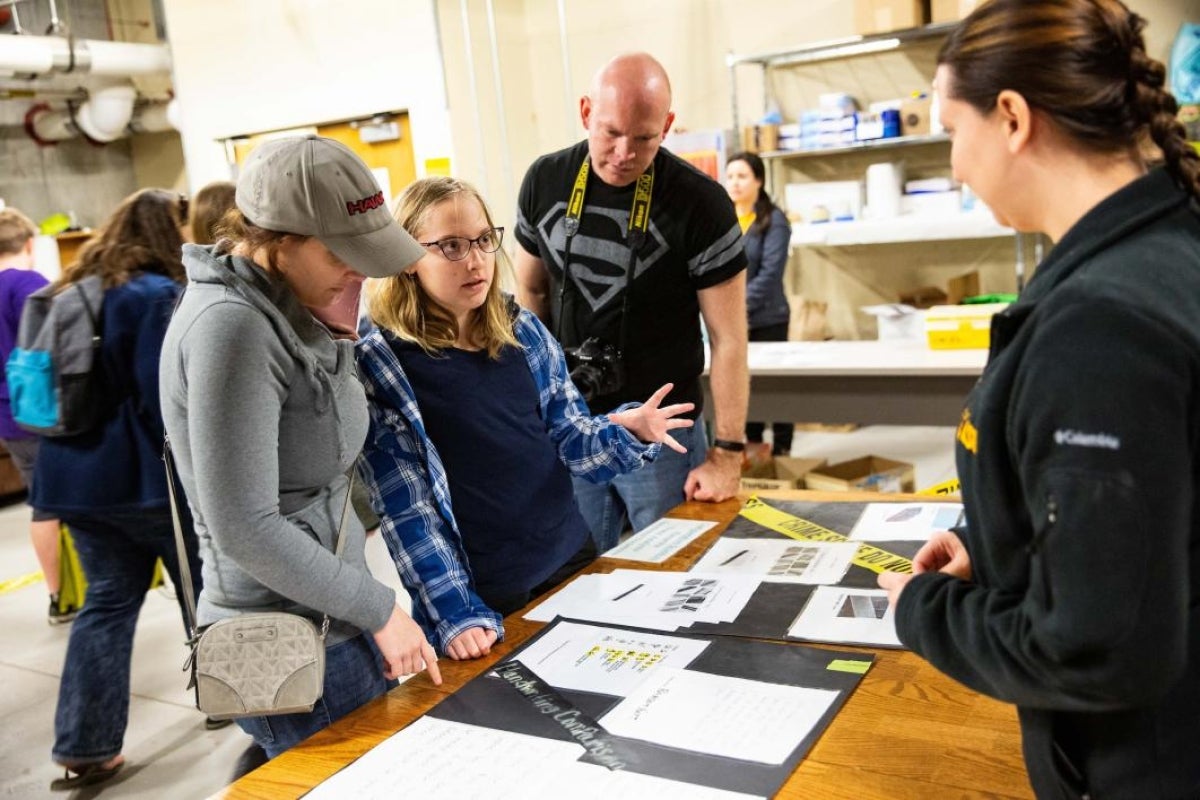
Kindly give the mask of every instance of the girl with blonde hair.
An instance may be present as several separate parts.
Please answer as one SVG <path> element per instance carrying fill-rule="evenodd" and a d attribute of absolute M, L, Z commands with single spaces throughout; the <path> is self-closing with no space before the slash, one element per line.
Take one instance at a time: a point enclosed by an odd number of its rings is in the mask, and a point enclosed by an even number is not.
<path fill-rule="evenodd" d="M 497 266 L 507 261 L 501 248 L 503 229 L 495 226 L 484 199 L 467 183 L 449 178 L 429 178 L 413 183 L 400 199 L 394 216 L 428 252 L 398 275 L 374 283 L 369 290 L 369 311 L 378 328 L 357 345 L 357 357 L 369 404 L 372 425 L 364 449 L 365 475 L 382 518 L 382 531 L 402 579 L 413 598 L 413 615 L 442 652 L 455 659 L 480 658 L 503 633 L 502 618 L 569 577 L 595 557 L 595 547 L 573 497 L 572 474 L 601 483 L 654 459 L 663 443 L 682 451 L 669 432 L 693 423 L 676 417 L 691 410 L 691 403 L 659 407 L 672 385 L 662 386 L 645 404 L 627 404 L 609 414 L 592 418 L 570 378 L 562 350 L 537 319 L 501 291 Z"/>

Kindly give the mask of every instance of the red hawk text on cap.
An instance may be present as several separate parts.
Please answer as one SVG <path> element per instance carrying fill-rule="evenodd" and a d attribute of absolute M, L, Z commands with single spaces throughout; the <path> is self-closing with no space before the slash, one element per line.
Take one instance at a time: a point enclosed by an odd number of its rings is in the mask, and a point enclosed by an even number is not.
<path fill-rule="evenodd" d="M 382 190 L 373 195 L 356 201 L 347 201 L 346 205 L 349 217 L 359 213 L 364 213 L 384 205 L 384 196 Z"/>

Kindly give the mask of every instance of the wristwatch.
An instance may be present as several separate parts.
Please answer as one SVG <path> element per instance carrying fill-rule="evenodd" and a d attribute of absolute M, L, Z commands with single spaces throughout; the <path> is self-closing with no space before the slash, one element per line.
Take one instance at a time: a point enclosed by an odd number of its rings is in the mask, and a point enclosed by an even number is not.
<path fill-rule="evenodd" d="M 745 443 L 741 441 L 731 440 L 716 438 L 713 442 L 713 447 L 733 452 L 743 452 L 745 449 Z"/>

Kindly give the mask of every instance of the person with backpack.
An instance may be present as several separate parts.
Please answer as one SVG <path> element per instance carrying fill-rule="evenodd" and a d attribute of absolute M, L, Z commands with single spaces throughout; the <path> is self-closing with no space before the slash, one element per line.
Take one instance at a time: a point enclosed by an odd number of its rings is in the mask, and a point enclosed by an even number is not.
<path fill-rule="evenodd" d="M 55 715 L 54 761 L 66 768 L 66 775 L 51 782 L 51 790 L 68 790 L 109 780 L 123 765 L 122 746 L 129 710 L 132 643 L 141 605 L 152 580 L 156 559 L 161 559 L 182 602 L 177 555 L 161 455 L 164 430 L 159 404 L 158 369 L 164 335 L 184 278 L 181 230 L 185 217 L 181 198 L 173 192 L 146 188 L 125 199 L 53 285 L 55 299 L 74 302 L 87 293 L 76 288 L 93 276 L 99 277 L 104 294 L 96 314 L 99 336 L 86 399 L 97 412 L 88 429 L 68 435 L 44 435 L 35 469 L 32 505 L 58 515 L 68 526 L 89 582 L 86 602 L 72 626 Z M 194 535 L 189 543 L 189 565 L 194 575 L 200 572 Z M 51 361 L 64 354 L 49 352 Z"/>
<path fill-rule="evenodd" d="M 0 209 L 0 364 L 6 363 L 16 341 L 23 307 L 28 296 L 48 284 L 48 280 L 34 269 L 33 249 L 38 227 L 23 213 L 15 208 Z M 54 514 L 32 506 L 31 540 L 49 592 L 49 607 L 47 618 L 51 626 L 71 622 L 78 610 L 72 607 L 62 608 L 59 601 L 59 522 Z M 19 427 L 13 418 L 8 384 L 0 373 L 0 440 L 20 473 L 27 490 L 31 487 L 39 441 L 38 437 Z"/>

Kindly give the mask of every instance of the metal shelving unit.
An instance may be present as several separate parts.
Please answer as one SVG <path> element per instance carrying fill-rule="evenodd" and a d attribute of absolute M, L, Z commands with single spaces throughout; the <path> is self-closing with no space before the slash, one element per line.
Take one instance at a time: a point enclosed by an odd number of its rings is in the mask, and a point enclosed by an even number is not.
<path fill-rule="evenodd" d="M 911 216 L 882 220 L 862 220 L 793 227 L 792 247 L 843 247 L 929 241 L 1012 238 L 1015 250 L 1014 266 L 1018 287 L 1023 286 L 1025 267 L 1025 236 L 995 222 L 989 215 L 963 214 L 957 219 L 938 219 L 934 225 L 929 219 Z M 762 76 L 764 105 L 769 96 L 768 73 L 773 68 L 802 66 L 895 51 L 911 44 L 935 40 L 949 34 L 958 23 L 942 23 L 878 34 L 853 36 L 784 49 L 744 55 L 729 54 L 726 59 L 729 75 L 732 118 L 735 130 L 740 128 L 737 87 L 737 68 L 749 65 L 759 69 Z M 798 160 L 945 144 L 950 141 L 948 134 L 934 134 L 894 137 L 810 150 L 760 152 L 763 158 L 780 166 Z"/>
<path fill-rule="evenodd" d="M 794 159 L 844 154 L 883 149 L 889 149 L 947 143 L 951 140 L 947 134 L 940 134 L 902 136 L 863 141 L 845 145 L 807 150 L 783 150 L 758 153 L 764 160 L 779 159 Z"/>
<path fill-rule="evenodd" d="M 987 213 L 961 213 L 937 217 L 912 215 L 881 219 L 872 219 L 802 225 L 793 225 L 791 246 L 835 247 L 957 240 L 1007 238 L 1015 236 L 1015 231 L 999 224 Z"/>
<path fill-rule="evenodd" d="M 735 130 L 739 127 L 736 73 L 737 67 L 744 65 L 755 65 L 760 68 L 764 85 L 763 97 L 767 97 L 766 76 L 768 67 L 792 66 L 873 54 L 896 49 L 906 44 L 941 37 L 953 30 L 957 23 L 942 23 L 879 34 L 853 36 L 786 49 L 746 55 L 728 54 L 726 60 L 730 80 L 732 119 Z"/>

